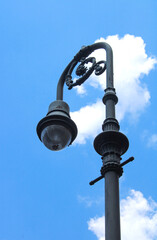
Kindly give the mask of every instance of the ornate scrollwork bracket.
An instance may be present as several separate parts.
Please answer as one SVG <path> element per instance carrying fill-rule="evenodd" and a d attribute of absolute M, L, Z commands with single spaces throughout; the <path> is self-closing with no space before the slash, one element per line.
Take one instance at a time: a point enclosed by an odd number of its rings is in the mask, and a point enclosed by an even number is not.
<path fill-rule="evenodd" d="M 90 76 L 93 72 L 97 75 L 97 76 L 102 74 L 106 69 L 106 61 L 102 60 L 103 61 L 96 62 L 96 58 L 94 57 L 84 58 L 84 57 L 79 61 L 75 62 L 70 68 L 65 78 L 66 85 L 68 86 L 68 89 L 72 89 L 75 85 L 76 86 L 83 84 Z M 80 63 L 76 70 L 76 75 L 80 77 L 80 78 L 75 81 L 72 80 L 72 73 L 75 67 L 79 62 L 81 62 Z M 90 65 L 90 66 L 87 65 L 91 64 Z"/>

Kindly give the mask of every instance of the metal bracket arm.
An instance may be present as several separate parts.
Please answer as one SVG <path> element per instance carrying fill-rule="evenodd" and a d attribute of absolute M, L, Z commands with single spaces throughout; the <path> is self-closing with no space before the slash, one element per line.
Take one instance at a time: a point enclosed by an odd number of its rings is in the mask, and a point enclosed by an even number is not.
<path fill-rule="evenodd" d="M 63 90 L 64 84 L 67 79 L 68 78 L 70 82 L 69 87 L 70 90 L 72 86 L 71 82 L 73 80 L 69 78 L 70 75 L 71 77 L 71 74 L 74 68 L 77 64 L 77 63 L 81 61 L 82 58 L 86 59 L 91 53 L 98 49 L 104 49 L 106 52 L 106 62 L 102 61 L 98 62 L 96 72 L 99 73 L 95 75 L 98 75 L 102 73 L 104 70 L 108 70 L 106 72 L 107 88 L 113 88 L 113 56 L 112 49 L 109 44 L 108 44 L 104 42 L 100 42 L 93 44 L 85 47 L 85 46 L 81 48 L 81 50 L 77 53 L 73 59 L 67 66 L 63 72 L 58 82 L 57 89 L 57 100 L 63 100 Z M 88 78 L 90 74 L 91 71 L 92 73 L 91 68 L 89 73 L 87 70 L 87 74 L 85 74 L 84 78 Z M 102 64 L 105 66 L 101 68 L 100 68 L 100 64 Z M 82 83 L 80 82 L 79 82 L 80 84 Z M 82 79 L 81 80 L 83 83 Z"/>
<path fill-rule="evenodd" d="M 123 168 L 122 167 L 128 163 L 134 160 L 134 157 L 130 157 L 129 159 L 120 164 L 112 163 L 108 163 L 104 165 L 101 169 L 101 176 L 100 176 L 97 178 L 93 180 L 88 184 L 92 185 L 96 184 L 95 183 L 99 181 L 105 177 L 105 173 L 108 171 L 116 171 L 119 175 L 119 177 L 122 176 L 123 172 Z"/>

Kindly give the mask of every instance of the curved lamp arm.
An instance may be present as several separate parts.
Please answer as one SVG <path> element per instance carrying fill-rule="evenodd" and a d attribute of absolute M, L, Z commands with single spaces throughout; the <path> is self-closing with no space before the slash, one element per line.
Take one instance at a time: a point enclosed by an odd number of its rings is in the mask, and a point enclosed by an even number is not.
<path fill-rule="evenodd" d="M 124 135 L 119 132 L 119 124 L 115 116 L 115 106 L 118 101 L 115 91 L 113 81 L 113 56 L 112 49 L 109 44 L 103 42 L 99 42 L 88 46 L 82 47 L 80 51 L 76 54 L 71 62 L 67 66 L 63 72 L 58 82 L 57 89 L 57 100 L 50 104 L 47 116 L 40 121 L 37 126 L 37 132 L 40 139 L 49 149 L 57 151 L 62 149 L 66 146 L 72 144 L 77 135 L 77 127 L 70 117 L 69 112 L 69 106 L 63 100 L 63 89 L 65 82 L 69 89 L 71 89 L 75 86 L 83 84 L 87 80 L 91 74 L 95 71 L 95 75 L 101 75 L 106 69 L 106 85 L 105 94 L 103 98 L 103 102 L 106 106 L 106 118 L 103 123 L 102 128 L 103 132 L 96 137 L 94 141 L 94 147 L 97 153 L 98 153 L 102 156 L 108 156 L 109 153 L 115 152 L 115 156 L 118 156 L 118 162 L 120 157 L 127 149 L 129 144 L 127 139 Z M 93 57 L 87 57 L 97 49 L 104 49 L 106 52 L 106 61 L 103 60 L 96 63 L 96 59 Z M 80 78 L 74 81 L 72 79 L 72 73 L 75 67 L 80 61 L 80 65 L 76 68 L 76 75 L 80 77 Z M 87 68 L 86 65 L 91 62 L 91 66 Z M 109 147 L 112 141 L 112 148 Z M 118 144 L 121 143 L 121 146 Z"/>
<path fill-rule="evenodd" d="M 81 61 L 81 59 L 85 59 L 94 51 L 98 49 L 102 49 L 106 50 L 106 77 L 107 85 L 106 83 L 107 88 L 111 88 L 111 90 L 114 86 L 113 85 L 113 56 L 112 49 L 109 44 L 108 44 L 104 42 L 100 42 L 82 48 L 75 56 L 73 59 L 67 66 L 63 72 L 58 82 L 57 89 L 57 100 L 63 100 L 63 90 L 64 84 L 66 80 L 69 76 L 69 70 L 71 74 L 72 72 L 72 71 L 77 64 L 77 63 Z M 83 79 L 82 83 L 89 77 L 92 72 L 93 72 L 94 68 L 93 67 L 92 71 L 86 74 L 85 79 Z M 80 85 L 82 84 L 73 84 L 73 86 Z M 73 87 L 71 86 L 68 88 L 70 89 Z M 71 77 L 70 80 L 71 82 Z M 97 75 L 99 75 L 98 73 Z"/>

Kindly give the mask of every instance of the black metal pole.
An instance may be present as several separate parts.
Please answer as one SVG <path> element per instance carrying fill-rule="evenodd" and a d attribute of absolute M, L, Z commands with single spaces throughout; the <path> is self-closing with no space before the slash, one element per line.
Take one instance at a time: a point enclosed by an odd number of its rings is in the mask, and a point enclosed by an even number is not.
<path fill-rule="evenodd" d="M 65 82 L 69 90 L 76 86 L 84 83 L 94 71 L 96 75 L 101 75 L 106 69 L 106 85 L 105 94 L 103 98 L 103 102 L 106 107 L 106 118 L 102 126 L 102 132 L 94 139 L 94 147 L 97 153 L 101 155 L 103 164 L 101 171 L 101 176 L 90 182 L 90 186 L 105 177 L 105 240 L 121 240 L 120 227 L 120 216 L 119 193 L 119 178 L 123 172 L 122 166 L 135 159 L 132 157 L 120 164 L 121 157 L 127 150 L 129 146 L 129 142 L 126 136 L 119 131 L 120 127 L 115 115 L 115 106 L 118 101 L 114 87 L 113 74 L 113 55 L 111 46 L 104 42 L 99 42 L 92 45 L 82 47 L 80 51 L 76 54 L 71 62 L 67 66 L 63 72 L 58 82 L 57 89 L 57 100 L 50 104 L 49 110 L 47 116 L 40 121 L 37 126 L 37 133 L 41 141 L 42 140 L 46 147 L 54 151 L 63 149 L 66 146 L 72 144 L 77 134 L 77 128 L 75 123 L 70 119 L 69 110 L 69 106 L 63 100 L 63 89 Z M 97 62 L 95 57 L 88 57 L 93 51 L 103 48 L 106 52 L 106 61 L 104 60 Z M 72 79 L 72 73 L 75 67 L 79 63 L 80 63 L 76 70 L 76 74 L 80 78 L 74 81 Z M 58 133 L 59 139 L 56 144 L 56 140 L 52 131 L 55 128 Z M 61 129 L 67 139 L 63 138 L 62 134 L 60 134 Z M 89 62 L 91 67 L 87 67 L 88 64 Z M 51 140 L 49 137 L 51 134 Z"/>
<path fill-rule="evenodd" d="M 120 232 L 120 216 L 119 197 L 119 178 L 118 174 L 114 171 L 110 171 L 105 174 L 105 239 L 108 240 L 119 240 L 121 239 Z"/>
<path fill-rule="evenodd" d="M 68 65 L 62 74 L 59 80 L 57 87 L 57 100 L 63 100 L 63 88 L 65 81 L 70 89 L 74 86 L 82 84 L 96 68 L 98 64 L 98 69 L 100 69 L 100 62 L 96 63 L 94 59 L 82 60 L 87 58 L 92 52 L 98 49 L 103 48 L 106 52 L 106 87 L 104 96 L 103 101 L 106 106 L 106 118 L 103 124 L 103 132 L 96 137 L 94 141 L 94 145 L 95 149 L 102 157 L 103 163 L 102 172 L 102 176 L 101 176 L 90 183 L 92 185 L 104 177 L 105 179 L 105 240 L 121 240 L 120 227 L 120 217 L 119 194 L 119 178 L 122 174 L 122 168 L 120 164 L 121 155 L 125 153 L 129 145 L 128 140 L 123 134 L 119 132 L 119 124 L 116 119 L 115 112 L 115 106 L 118 101 L 118 99 L 115 92 L 113 80 L 113 56 L 112 49 L 109 44 L 104 42 L 100 42 L 83 48 L 77 53 L 72 61 Z M 77 81 L 78 82 L 73 83 L 71 75 L 74 68 L 78 62 L 82 62 L 79 70 L 79 74 L 85 75 Z M 83 64 L 87 63 L 90 60 L 93 64 L 93 68 L 90 69 L 88 73 L 85 73 Z M 97 75 L 100 75 L 99 70 Z M 80 68 L 82 72 L 80 73 Z"/>

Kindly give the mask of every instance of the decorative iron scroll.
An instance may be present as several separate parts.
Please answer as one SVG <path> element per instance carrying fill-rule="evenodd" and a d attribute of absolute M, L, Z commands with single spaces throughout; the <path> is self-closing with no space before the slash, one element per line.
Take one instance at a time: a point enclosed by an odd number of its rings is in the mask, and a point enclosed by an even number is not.
<path fill-rule="evenodd" d="M 69 69 L 65 79 L 66 84 L 68 87 L 68 89 L 72 89 L 75 86 L 83 84 L 89 77 L 93 72 L 97 75 L 97 76 L 102 74 L 106 69 L 106 61 L 102 60 L 103 61 L 96 62 L 96 61 L 95 57 L 91 57 L 87 58 L 82 57 L 80 61 L 73 61 L 73 62 Z M 79 62 L 81 62 L 80 63 L 76 70 L 76 75 L 80 77 L 79 79 L 78 79 L 74 82 L 72 79 L 72 73 L 75 67 Z M 87 66 L 86 66 L 89 63 L 93 64 L 88 68 Z"/>

